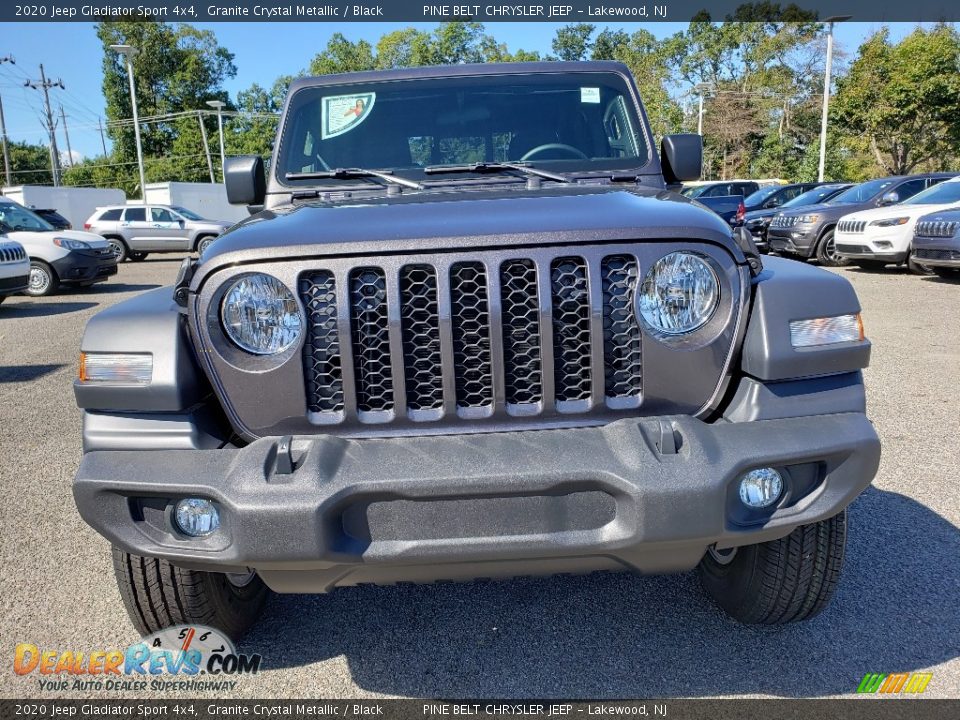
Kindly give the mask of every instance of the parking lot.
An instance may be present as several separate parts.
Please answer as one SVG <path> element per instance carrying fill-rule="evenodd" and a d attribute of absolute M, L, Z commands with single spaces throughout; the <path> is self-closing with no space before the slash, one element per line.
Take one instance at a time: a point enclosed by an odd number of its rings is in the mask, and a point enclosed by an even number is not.
<path fill-rule="evenodd" d="M 960 418 L 960 284 L 889 269 L 883 273 L 844 269 L 861 297 L 867 331 L 874 344 L 872 365 L 866 374 L 870 415 L 883 441 L 883 457 L 876 483 L 851 507 L 845 574 L 833 604 L 813 621 L 779 630 L 737 626 L 710 603 L 693 573 L 669 577 L 636 577 L 625 574 L 341 590 L 329 596 L 273 596 L 263 619 L 242 644 L 242 651 L 262 654 L 265 672 L 240 678 L 232 696 L 355 697 L 376 696 L 609 698 L 730 695 L 817 696 L 853 693 L 865 672 L 930 671 L 929 697 L 960 697 Z M 7 659 L 0 677 L 0 694 L 7 697 L 42 696 L 35 677 L 19 678 L 10 670 L 14 644 L 27 641 L 44 648 L 87 652 L 125 646 L 138 639 L 127 619 L 114 582 L 107 543 L 83 523 L 74 508 L 70 485 L 81 454 L 81 417 L 71 389 L 84 322 L 98 310 L 174 279 L 180 258 L 154 255 L 143 263 L 126 263 L 111 281 L 84 291 L 41 299 L 9 298 L 0 308 L 0 516 L 5 530 L 0 539 L 0 645 Z"/>

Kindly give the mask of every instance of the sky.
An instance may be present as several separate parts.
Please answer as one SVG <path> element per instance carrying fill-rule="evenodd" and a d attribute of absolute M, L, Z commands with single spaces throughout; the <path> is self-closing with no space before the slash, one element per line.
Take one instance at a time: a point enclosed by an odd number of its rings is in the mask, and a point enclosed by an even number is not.
<path fill-rule="evenodd" d="M 56 114 L 63 105 L 72 150 L 75 157 L 89 157 L 102 153 L 101 138 L 97 124 L 104 113 L 101 66 L 102 50 L 92 23 L 0 23 L 0 57 L 13 56 L 16 64 L 0 63 L 0 90 L 8 136 L 12 141 L 47 142 L 47 134 L 41 117 L 42 91 L 24 87 L 25 80 L 39 78 L 39 63 L 49 78 L 63 80 L 65 90 L 51 89 L 51 103 Z M 232 97 L 255 82 L 269 87 L 279 75 L 295 73 L 305 68 L 334 32 L 342 32 L 351 40 L 365 39 L 374 43 L 385 33 L 408 25 L 427 30 L 437 27 L 432 23 L 395 24 L 391 23 L 248 23 L 198 23 L 197 27 L 214 30 L 220 44 L 235 54 L 238 75 L 225 84 Z M 520 48 L 548 53 L 556 30 L 562 24 L 548 23 L 487 23 L 487 30 L 514 51 Z M 852 55 L 861 42 L 884 24 L 847 22 L 837 25 L 835 35 L 837 48 Z M 659 38 L 686 29 L 684 23 L 607 23 L 597 25 L 632 32 L 643 26 Z M 894 40 L 904 37 L 917 26 L 913 23 L 893 23 L 889 25 Z M 58 145 L 64 153 L 67 147 L 61 121 L 58 126 Z"/>

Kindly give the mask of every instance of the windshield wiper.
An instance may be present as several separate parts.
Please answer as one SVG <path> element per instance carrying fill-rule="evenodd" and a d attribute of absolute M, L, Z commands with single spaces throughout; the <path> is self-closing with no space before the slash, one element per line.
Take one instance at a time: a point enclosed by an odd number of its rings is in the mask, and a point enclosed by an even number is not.
<path fill-rule="evenodd" d="M 534 176 L 563 183 L 568 183 L 572 182 L 570 178 L 521 163 L 505 162 L 477 162 L 477 163 L 458 165 L 444 165 L 428 166 L 424 168 L 424 174 L 463 173 L 475 173 L 479 174 L 501 172 L 507 170 L 517 171 L 529 176 Z"/>
<path fill-rule="evenodd" d="M 425 189 L 420 183 L 404 178 L 392 175 L 392 171 L 360 168 L 338 168 L 326 171 L 286 173 L 285 179 L 290 181 L 299 180 L 328 179 L 345 179 L 371 177 L 380 179 L 388 183 L 419 190 Z"/>

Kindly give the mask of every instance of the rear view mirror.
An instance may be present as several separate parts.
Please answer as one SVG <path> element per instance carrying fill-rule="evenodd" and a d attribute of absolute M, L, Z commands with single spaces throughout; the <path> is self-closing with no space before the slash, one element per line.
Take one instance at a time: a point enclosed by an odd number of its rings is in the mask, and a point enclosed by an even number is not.
<path fill-rule="evenodd" d="M 891 191 L 884 194 L 881 198 L 878 204 L 881 206 L 891 205 L 899 202 L 900 198 L 898 193 L 894 191 Z"/>
<path fill-rule="evenodd" d="M 700 135 L 694 134 L 674 134 L 665 136 L 661 143 L 661 158 L 663 174 L 667 184 L 671 185 L 686 181 L 698 180 L 701 176 L 702 168 L 702 139 Z"/>
<path fill-rule="evenodd" d="M 264 202 L 266 186 L 264 165 L 261 157 L 254 155 L 241 156 L 226 158 L 224 165 L 224 179 L 229 204 L 242 205 L 260 205 Z"/>

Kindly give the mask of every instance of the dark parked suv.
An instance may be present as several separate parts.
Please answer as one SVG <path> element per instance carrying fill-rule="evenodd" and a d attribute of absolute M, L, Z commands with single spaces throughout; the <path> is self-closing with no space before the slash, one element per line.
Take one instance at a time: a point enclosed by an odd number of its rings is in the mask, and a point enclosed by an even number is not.
<path fill-rule="evenodd" d="M 834 232 L 838 221 L 845 215 L 862 210 L 898 203 L 935 184 L 957 175 L 957 173 L 931 173 L 911 176 L 891 176 L 870 181 L 854 186 L 825 203 L 779 213 L 773 219 L 768 229 L 768 240 L 770 248 L 781 253 L 806 258 L 815 258 L 824 265 L 833 266 L 846 265 L 848 261 L 837 254 L 834 239 Z"/>
<path fill-rule="evenodd" d="M 700 175 L 701 145 L 697 135 L 666 136 L 658 154 L 633 79 L 621 64 L 545 62 L 406 69 L 297 79 L 291 84 L 269 173 L 258 155 L 226 162 L 227 197 L 257 213 L 223 234 L 200 258 L 185 259 L 174 287 L 143 293 L 98 313 L 85 328 L 76 398 L 84 413 L 84 454 L 72 488 L 80 514 L 112 544 L 116 575 L 129 615 L 142 634 L 169 624 L 202 622 L 238 636 L 259 616 L 267 592 L 325 592 L 345 585 L 614 570 L 656 573 L 699 570 L 704 586 L 723 609 L 742 622 L 774 624 L 806 619 L 825 607 L 837 584 L 843 561 L 847 507 L 870 483 L 879 465 L 880 443 L 865 413 L 862 371 L 870 357 L 857 298 L 848 280 L 812 266 L 772 257 L 765 269 L 748 235 L 665 187 Z"/>
<path fill-rule="evenodd" d="M 945 210 L 921 217 L 916 224 L 912 243 L 911 258 L 917 264 L 928 268 L 941 277 L 947 279 L 960 280 L 960 210 Z"/>
<path fill-rule="evenodd" d="M 842 184 L 818 184 L 814 183 L 815 187 L 802 192 L 794 197 L 768 207 L 769 202 L 762 202 L 758 209 L 746 210 L 742 220 L 739 224 L 746 228 L 751 234 L 758 248 L 763 252 L 768 251 L 768 242 L 767 233 L 770 223 L 776 215 L 788 209 L 795 209 L 807 206 L 826 202 L 850 187 L 850 183 Z"/>

